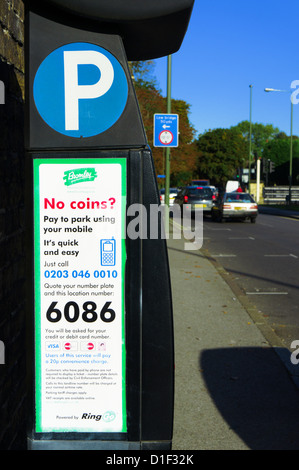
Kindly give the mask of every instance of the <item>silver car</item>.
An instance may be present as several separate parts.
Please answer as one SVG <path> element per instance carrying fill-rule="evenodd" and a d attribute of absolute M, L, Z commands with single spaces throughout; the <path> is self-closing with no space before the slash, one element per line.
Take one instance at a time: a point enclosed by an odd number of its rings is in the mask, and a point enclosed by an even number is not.
<path fill-rule="evenodd" d="M 258 205 L 251 196 L 247 193 L 236 192 L 225 193 L 222 198 L 218 199 L 212 209 L 212 219 L 221 222 L 225 219 L 229 219 L 231 218 L 244 220 L 249 219 L 252 223 L 256 223 L 256 218 L 258 214 Z"/>

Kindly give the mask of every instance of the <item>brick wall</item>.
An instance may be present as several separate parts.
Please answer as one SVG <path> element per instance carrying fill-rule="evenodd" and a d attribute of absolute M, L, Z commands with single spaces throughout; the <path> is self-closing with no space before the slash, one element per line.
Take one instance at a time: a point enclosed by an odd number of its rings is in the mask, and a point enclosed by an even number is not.
<path fill-rule="evenodd" d="M 5 93 L 5 103 L 0 105 L 0 339 L 5 345 L 5 364 L 0 364 L 0 449 L 5 450 L 14 449 L 18 450 L 26 447 L 26 428 L 27 410 L 25 392 L 26 362 L 25 331 L 25 287 L 24 218 L 24 169 L 25 165 L 24 150 L 24 44 L 24 6 L 22 0 L 0 0 L 0 80 L 4 83 Z"/>

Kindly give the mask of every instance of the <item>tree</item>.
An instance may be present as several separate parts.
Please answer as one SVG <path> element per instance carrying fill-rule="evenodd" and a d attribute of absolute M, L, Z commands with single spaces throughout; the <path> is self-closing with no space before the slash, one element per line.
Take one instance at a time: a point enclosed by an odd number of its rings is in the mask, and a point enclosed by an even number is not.
<path fill-rule="evenodd" d="M 182 100 L 172 100 L 172 113 L 179 115 L 179 146 L 171 149 L 170 156 L 171 154 L 171 185 L 176 186 L 181 186 L 187 184 L 189 184 L 196 169 L 197 161 L 197 148 L 194 140 L 195 136 L 195 129 L 191 124 L 188 117 L 191 106 Z M 164 105 L 166 111 L 166 99 L 164 99 Z"/>
<path fill-rule="evenodd" d="M 271 141 L 265 146 L 263 153 L 263 158 L 268 159 L 274 162 L 276 166 L 278 166 L 287 161 L 289 161 L 290 157 L 290 141 L 288 138 L 284 139 L 279 138 Z M 294 151 L 294 144 L 293 149 Z"/>
<path fill-rule="evenodd" d="M 244 162 L 247 157 L 247 148 L 246 141 L 238 129 L 225 129 L 219 128 L 207 132 L 199 136 L 197 141 L 198 155 L 198 176 L 210 179 L 211 183 L 220 186 L 224 186 L 228 180 L 234 178 L 239 167 L 243 167 Z"/>
<path fill-rule="evenodd" d="M 266 160 L 271 160 L 275 165 L 275 171 L 269 175 L 269 182 L 273 184 L 284 185 L 288 185 L 289 183 L 288 176 L 289 178 L 290 154 L 290 138 L 280 132 L 276 137 L 276 138 L 267 143 L 263 152 L 263 158 Z M 298 137 L 294 136 L 292 152 L 293 168 L 292 172 L 293 176 L 293 184 L 298 184 L 299 141 Z"/>
<path fill-rule="evenodd" d="M 275 127 L 271 124 L 252 123 L 251 142 L 251 149 L 253 157 L 256 159 L 263 156 L 263 151 L 267 143 L 268 142 L 275 138 L 275 136 L 279 133 L 279 129 Z M 230 129 L 234 129 L 242 134 L 247 144 L 247 159 L 248 161 L 249 149 L 250 123 L 249 121 L 245 120 L 236 125 L 231 127 Z"/>
<path fill-rule="evenodd" d="M 138 84 L 140 86 L 152 87 L 154 90 L 157 86 L 156 79 L 153 74 L 153 70 L 156 63 L 152 60 L 148 60 L 146 61 L 133 61 L 129 62 L 129 67 L 134 84 Z"/>

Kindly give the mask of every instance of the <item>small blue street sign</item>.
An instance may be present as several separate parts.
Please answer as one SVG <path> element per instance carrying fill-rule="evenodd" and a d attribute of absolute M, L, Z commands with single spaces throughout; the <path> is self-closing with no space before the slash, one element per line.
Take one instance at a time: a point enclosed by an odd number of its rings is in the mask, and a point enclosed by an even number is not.
<path fill-rule="evenodd" d="M 178 147 L 178 114 L 154 114 L 154 147 Z"/>

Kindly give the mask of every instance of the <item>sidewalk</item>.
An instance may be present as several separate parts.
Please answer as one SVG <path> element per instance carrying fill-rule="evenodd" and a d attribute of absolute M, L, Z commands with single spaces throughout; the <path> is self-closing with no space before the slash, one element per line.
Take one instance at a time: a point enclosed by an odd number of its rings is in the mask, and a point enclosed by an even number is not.
<path fill-rule="evenodd" d="M 295 385 L 285 365 L 289 361 L 290 352 L 283 349 L 269 330 L 262 315 L 238 293 L 238 289 L 233 289 L 225 280 L 226 272 L 201 251 L 184 251 L 184 240 L 168 240 L 168 248 L 172 285 L 174 316 L 175 348 L 175 373 L 176 379 L 173 446 L 173 450 L 236 450 L 259 449 L 299 449 L 299 390 Z"/>

